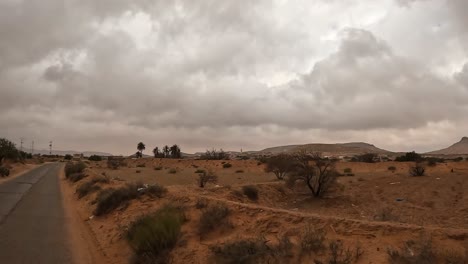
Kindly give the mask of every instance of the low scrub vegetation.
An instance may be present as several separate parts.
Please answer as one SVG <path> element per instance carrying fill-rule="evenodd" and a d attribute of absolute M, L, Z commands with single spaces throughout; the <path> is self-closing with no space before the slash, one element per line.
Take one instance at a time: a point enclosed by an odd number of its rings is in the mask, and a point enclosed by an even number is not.
<path fill-rule="evenodd" d="M 204 173 L 207 172 L 203 169 L 197 169 L 195 172 L 197 174 Z"/>
<path fill-rule="evenodd" d="M 169 169 L 168 173 L 171 174 L 176 174 L 177 173 L 177 169 L 174 168 L 170 168 L 172 169 Z"/>
<path fill-rule="evenodd" d="M 200 159 L 203 160 L 227 160 L 229 159 L 229 155 L 221 149 L 219 151 L 215 149 L 210 150 L 212 151 L 208 150 L 203 154 L 201 155 Z"/>
<path fill-rule="evenodd" d="M 0 167 L 0 177 L 8 177 L 10 174 L 10 170 L 8 168 L 1 166 Z"/>
<path fill-rule="evenodd" d="M 413 151 L 411 152 L 407 152 L 405 155 L 397 157 L 395 160 L 395 161 L 400 162 L 417 162 L 422 160 L 422 156 L 419 154 Z"/>
<path fill-rule="evenodd" d="M 279 239 L 277 244 L 273 245 L 264 237 L 245 239 L 233 241 L 219 246 L 218 245 L 210 247 L 215 259 L 214 263 L 227 263 L 231 264 L 246 263 L 288 263 L 286 258 L 291 257 L 292 244 L 287 236 L 284 236 Z"/>
<path fill-rule="evenodd" d="M 388 169 L 390 171 L 393 173 L 396 171 L 396 167 L 394 166 L 389 166 Z"/>
<path fill-rule="evenodd" d="M 87 181 L 79 186 L 76 190 L 77 195 L 78 193 L 78 198 L 80 198 L 80 199 L 86 196 L 91 193 L 101 190 L 101 188 L 92 181 Z"/>
<path fill-rule="evenodd" d="M 208 206 L 207 208 L 203 209 L 201 217 L 200 216 L 199 231 L 200 237 L 216 229 L 217 227 L 225 225 L 229 225 L 227 218 L 230 212 L 228 207 L 223 203 L 216 203 Z"/>
<path fill-rule="evenodd" d="M 309 224 L 309 226 L 307 226 L 302 234 L 300 241 L 300 246 L 301 254 L 306 254 L 317 253 L 322 250 L 325 249 L 325 245 L 326 233 L 323 229 L 316 229 L 312 228 Z"/>
<path fill-rule="evenodd" d="M 218 179 L 217 175 L 210 171 L 208 172 L 203 171 L 203 172 L 199 174 L 198 183 L 200 188 L 204 188 L 208 183 L 216 183 Z"/>
<path fill-rule="evenodd" d="M 243 173 L 244 173 L 244 170 L 236 170 L 235 173 L 240 173 L 238 174 Z"/>
<path fill-rule="evenodd" d="M 140 217 L 130 225 L 126 237 L 129 244 L 135 253 L 133 261 L 135 263 L 168 263 L 168 256 L 172 248 L 174 248 L 181 234 L 181 227 L 186 219 L 183 211 L 180 207 L 176 207 L 171 205 L 166 205 L 154 213 Z"/>
<path fill-rule="evenodd" d="M 102 161 L 102 157 L 97 155 L 91 155 L 88 159 L 88 160 L 93 161 Z"/>
<path fill-rule="evenodd" d="M 254 201 L 258 200 L 258 191 L 257 187 L 249 185 L 250 186 L 243 186 L 242 189 L 243 194 L 247 196 L 249 199 Z"/>
<path fill-rule="evenodd" d="M 233 165 L 229 163 L 225 163 L 224 165 L 223 163 L 223 168 L 227 169 L 225 168 L 231 168 L 232 166 Z"/>
<path fill-rule="evenodd" d="M 65 175 L 67 178 L 71 175 L 77 173 L 83 173 L 86 168 L 86 164 L 82 162 L 72 163 L 74 162 L 68 162 L 65 166 Z"/>
<path fill-rule="evenodd" d="M 425 167 L 422 163 L 418 162 L 413 165 L 415 166 L 411 166 L 409 170 L 410 175 L 414 177 L 423 176 L 425 175 L 426 168 Z"/>
<path fill-rule="evenodd" d="M 389 248 L 387 251 L 390 263 L 399 264 L 410 264 L 414 263 L 429 264 L 436 263 L 436 255 L 433 250 L 432 244 L 432 240 L 430 238 L 422 237 L 417 241 L 412 241 L 414 240 L 406 241 L 400 249 Z"/>
<path fill-rule="evenodd" d="M 163 167 L 161 166 L 160 166 L 153 167 L 155 168 L 153 169 L 158 171 L 163 169 Z"/>
<path fill-rule="evenodd" d="M 116 189 L 112 188 L 102 190 L 98 195 L 96 199 L 96 208 L 94 214 L 97 216 L 103 215 L 109 213 L 118 208 L 122 206 L 126 206 L 130 200 L 136 199 L 142 195 L 146 194 L 152 197 L 162 197 L 167 191 L 164 187 L 157 185 L 149 186 L 145 186 L 141 184 L 128 184 L 124 186 Z"/>
<path fill-rule="evenodd" d="M 68 180 L 72 182 L 77 182 L 85 178 L 86 176 L 84 173 L 85 167 L 86 169 L 86 164 L 82 162 L 72 163 L 74 162 L 68 162 L 65 167 L 65 175 Z"/>

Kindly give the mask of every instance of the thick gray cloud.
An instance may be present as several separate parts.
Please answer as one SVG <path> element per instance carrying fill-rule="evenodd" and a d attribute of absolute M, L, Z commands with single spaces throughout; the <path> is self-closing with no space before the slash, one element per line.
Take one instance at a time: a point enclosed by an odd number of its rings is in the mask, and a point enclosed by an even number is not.
<path fill-rule="evenodd" d="M 421 0 L 417 1 L 387 0 L 377 4 L 373 1 L 299 1 L 287 4 L 282 1 L 140 1 L 10 0 L 0 3 L 0 130 L 0 135 L 16 141 L 22 136 L 46 146 L 49 140 L 55 140 L 58 149 L 92 149 L 121 153 L 131 152 L 136 142 L 142 140 L 150 146 L 179 142 L 186 151 L 197 151 L 213 147 L 232 149 L 257 149 L 273 145 L 315 142 L 367 141 L 394 150 L 427 150 L 444 146 L 461 137 L 466 129 L 468 98 L 467 20 L 463 13 L 466 1 Z"/>

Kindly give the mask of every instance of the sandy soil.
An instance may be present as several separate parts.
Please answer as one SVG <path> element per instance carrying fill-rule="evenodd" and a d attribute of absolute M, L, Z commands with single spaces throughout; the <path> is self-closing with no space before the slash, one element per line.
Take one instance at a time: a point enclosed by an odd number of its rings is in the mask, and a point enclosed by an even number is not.
<path fill-rule="evenodd" d="M 123 237 L 129 224 L 140 215 L 154 211 L 164 203 L 177 203 L 184 206 L 189 220 L 183 227 L 183 234 L 179 243 L 172 253 L 174 263 L 206 263 L 211 257 L 210 246 L 241 238 L 263 235 L 271 241 L 276 241 L 278 236 L 287 235 L 296 245 L 306 225 L 324 228 L 327 232 L 327 240 L 338 239 L 351 247 L 359 243 L 365 251 L 358 263 L 388 263 L 387 248 L 392 247 L 400 248 L 407 240 L 417 240 L 421 233 L 431 234 L 434 247 L 440 252 L 455 251 L 464 254 L 468 247 L 468 199 L 465 195 L 465 183 L 468 176 L 468 162 L 439 164 L 435 167 L 428 168 L 427 177 L 408 177 L 409 164 L 388 162 L 371 164 L 361 163 L 339 163 L 336 168 L 340 171 L 350 167 L 354 176 L 339 177 L 338 183 L 324 199 L 313 199 L 306 189 L 288 189 L 271 174 L 265 173 L 263 165 L 258 165 L 256 161 L 227 161 L 234 166 L 224 170 L 220 161 L 167 160 L 163 159 L 129 160 L 128 167 L 115 170 L 108 170 L 104 162 L 90 162 L 86 173 L 92 177 L 103 173 L 115 179 L 104 187 L 118 186 L 125 182 L 140 181 L 146 183 L 158 183 L 168 186 L 169 193 L 162 199 L 152 199 L 145 197 L 131 202 L 129 206 L 116 211 L 107 216 L 88 218 L 94 209 L 94 194 L 79 200 L 75 197 L 68 202 L 80 212 L 82 221 L 88 226 L 109 263 L 127 263 L 132 253 Z M 201 239 L 196 230 L 201 213 L 194 205 L 201 197 L 211 202 L 225 202 L 232 212 L 229 217 L 232 227 L 219 230 Z M 219 175 L 219 185 L 201 189 L 196 186 L 196 169 L 210 169 Z M 259 200 L 254 202 L 237 194 L 245 184 L 255 184 L 259 191 Z M 292 263 L 312 261 L 306 257 L 300 261 L 291 259 Z M 393 165 L 398 169 L 393 173 L 387 169 Z M 171 168 L 176 168 L 177 174 L 168 174 Z M 153 169 L 162 166 L 162 171 Z M 235 172 L 243 169 L 243 173 Z"/>

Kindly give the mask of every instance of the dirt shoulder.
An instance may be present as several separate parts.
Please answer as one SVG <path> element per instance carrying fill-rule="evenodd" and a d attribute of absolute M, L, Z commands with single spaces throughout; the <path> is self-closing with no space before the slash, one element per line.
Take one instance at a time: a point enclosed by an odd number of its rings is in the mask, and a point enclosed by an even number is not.
<path fill-rule="evenodd" d="M 106 263 L 111 263 L 106 260 L 105 255 L 99 244 L 97 242 L 96 235 L 90 227 L 87 221 L 90 218 L 88 213 L 80 209 L 80 205 L 74 196 L 75 191 L 73 186 L 68 183 L 65 178 L 64 171 L 62 170 L 59 176 L 60 188 L 62 193 L 64 209 L 67 220 L 67 229 L 69 233 L 70 241 L 73 252 L 75 263 L 83 264 Z"/>
<path fill-rule="evenodd" d="M 14 164 L 8 164 L 8 166 L 12 168 L 10 170 L 10 175 L 7 177 L 1 178 L 0 176 L 0 183 L 2 183 L 13 179 L 29 171 L 42 165 L 43 164 L 28 164 L 16 163 L 12 163 Z"/>

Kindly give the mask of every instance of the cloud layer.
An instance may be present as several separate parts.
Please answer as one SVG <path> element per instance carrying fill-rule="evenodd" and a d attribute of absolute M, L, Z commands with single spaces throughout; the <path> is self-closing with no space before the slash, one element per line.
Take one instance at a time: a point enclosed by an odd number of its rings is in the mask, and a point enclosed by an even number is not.
<path fill-rule="evenodd" d="M 8 0 L 0 3 L 0 134 L 17 142 L 21 136 L 45 146 L 52 139 L 60 149 L 97 150 L 129 154 L 140 140 L 150 146 L 178 143 L 188 152 L 214 147 L 230 149 L 259 149 L 270 146 L 295 143 L 365 141 L 393 150 L 415 150 L 424 151 L 445 146 L 460 138 L 467 131 L 468 95 L 468 20 L 462 11 L 468 8 L 466 1 L 421 0 L 417 1 L 388 0 L 378 4 L 373 1 L 297 1 L 292 4 L 281 1 L 171 1 L 80 1 L 36 0 L 30 1 Z"/>

